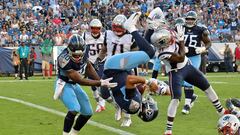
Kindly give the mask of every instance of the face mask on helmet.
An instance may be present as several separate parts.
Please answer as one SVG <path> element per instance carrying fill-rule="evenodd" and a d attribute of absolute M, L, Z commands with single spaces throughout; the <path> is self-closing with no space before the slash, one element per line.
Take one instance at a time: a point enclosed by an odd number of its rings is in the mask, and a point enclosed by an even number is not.
<path fill-rule="evenodd" d="M 75 63 L 79 63 L 84 55 L 86 48 L 84 40 L 81 36 L 77 34 L 73 34 L 69 39 L 68 45 L 67 50 L 68 48 L 69 55 L 72 61 L 77 62 Z"/>
<path fill-rule="evenodd" d="M 160 30 L 154 32 L 152 36 L 151 37 L 151 42 L 156 48 L 160 49 L 165 48 L 171 45 L 172 37 L 171 32 L 168 30 L 164 29 L 160 29 Z"/>
<path fill-rule="evenodd" d="M 122 36 L 126 31 L 122 26 L 123 24 L 127 19 L 124 15 L 118 15 L 113 19 L 112 24 L 112 31 L 118 36 Z"/>
<path fill-rule="evenodd" d="M 150 96 L 145 99 L 143 99 L 142 104 L 141 110 L 140 111 L 138 115 L 138 117 L 142 119 L 145 122 L 149 122 L 153 120 L 157 117 L 158 113 L 158 109 L 157 104 Z"/>
<path fill-rule="evenodd" d="M 91 34 L 95 37 L 99 36 L 101 31 L 102 25 L 101 21 L 98 19 L 93 19 L 90 23 L 90 28 Z"/>
<path fill-rule="evenodd" d="M 189 11 L 186 16 L 185 18 L 185 22 L 186 26 L 191 28 L 192 27 L 196 25 L 197 20 L 197 16 L 196 12 L 192 11 Z"/>
<path fill-rule="evenodd" d="M 218 124 L 218 130 L 219 134 L 224 135 L 234 135 L 238 132 L 240 124 L 239 120 L 238 119 L 235 115 L 229 114 L 223 116 L 219 119 Z"/>

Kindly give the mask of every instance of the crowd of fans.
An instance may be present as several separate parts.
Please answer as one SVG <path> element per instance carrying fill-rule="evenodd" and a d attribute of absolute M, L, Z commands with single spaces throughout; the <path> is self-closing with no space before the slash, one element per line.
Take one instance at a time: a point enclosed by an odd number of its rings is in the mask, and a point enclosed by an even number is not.
<path fill-rule="evenodd" d="M 41 45 L 44 41 L 46 37 L 50 37 L 54 41 L 54 45 L 63 45 L 71 34 L 76 33 L 81 34 L 83 31 L 88 30 L 88 24 L 92 18 L 99 18 L 103 23 L 105 29 L 111 29 L 111 22 L 116 14 L 124 14 L 127 16 L 133 12 L 140 11 L 147 15 L 149 11 L 158 6 L 164 11 L 165 15 L 169 22 L 173 22 L 176 17 L 183 16 L 188 10 L 193 10 L 197 11 L 199 19 L 198 23 L 207 27 L 211 33 L 212 40 L 218 42 L 230 42 L 236 40 L 240 40 L 240 7 L 239 0 L 201 0 L 203 1 L 195 0 L 110 0 L 39 0 L 4 0 L 0 4 L 0 47 L 9 46 L 18 46 L 20 40 L 26 40 L 29 45 Z"/>

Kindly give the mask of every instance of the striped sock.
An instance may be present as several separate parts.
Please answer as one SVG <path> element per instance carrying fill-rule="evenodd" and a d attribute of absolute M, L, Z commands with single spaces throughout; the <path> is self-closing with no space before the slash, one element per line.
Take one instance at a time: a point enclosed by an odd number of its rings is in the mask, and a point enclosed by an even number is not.
<path fill-rule="evenodd" d="M 218 99 L 212 102 L 215 107 L 219 113 L 222 113 L 220 114 L 224 113 L 223 110 L 224 110 L 223 107 Z"/>
<path fill-rule="evenodd" d="M 166 130 L 172 130 L 173 124 L 173 122 L 169 121 L 167 121 L 167 126 Z"/>

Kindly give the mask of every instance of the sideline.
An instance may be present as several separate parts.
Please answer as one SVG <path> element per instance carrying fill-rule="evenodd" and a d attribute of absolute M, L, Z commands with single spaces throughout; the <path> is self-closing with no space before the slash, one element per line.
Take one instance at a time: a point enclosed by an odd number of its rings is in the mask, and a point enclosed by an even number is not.
<path fill-rule="evenodd" d="M 66 114 L 62 112 L 49 108 L 35 104 L 21 100 L 15 98 L 11 98 L 2 96 L 0 96 L 0 99 L 2 99 L 18 103 L 23 104 L 30 107 L 38 109 L 44 111 L 55 114 L 60 116 L 65 117 Z M 101 123 L 89 120 L 87 123 L 87 124 L 91 124 L 90 125 L 98 127 L 109 131 L 112 132 L 116 133 L 120 135 L 135 135 L 135 134 L 128 132 L 112 127 L 102 124 Z"/>

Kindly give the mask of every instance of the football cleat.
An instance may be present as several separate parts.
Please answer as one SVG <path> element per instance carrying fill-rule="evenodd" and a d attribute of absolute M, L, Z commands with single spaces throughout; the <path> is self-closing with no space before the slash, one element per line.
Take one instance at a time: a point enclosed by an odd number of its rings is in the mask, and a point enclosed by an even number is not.
<path fill-rule="evenodd" d="M 132 123 L 131 118 L 127 117 L 125 117 L 122 122 L 121 127 L 129 127 Z"/>
<path fill-rule="evenodd" d="M 101 112 L 105 110 L 105 106 L 103 106 L 99 104 L 98 104 L 96 108 L 95 112 Z"/>
<path fill-rule="evenodd" d="M 166 130 L 164 134 L 165 135 L 172 135 L 172 131 L 170 130 Z"/>
<path fill-rule="evenodd" d="M 115 120 L 118 121 L 121 119 L 122 112 L 120 107 L 117 106 L 116 109 L 115 116 Z"/>
<path fill-rule="evenodd" d="M 184 105 L 183 109 L 182 110 L 182 114 L 187 114 L 185 115 L 189 114 L 190 110 L 190 106 L 188 105 Z"/>

